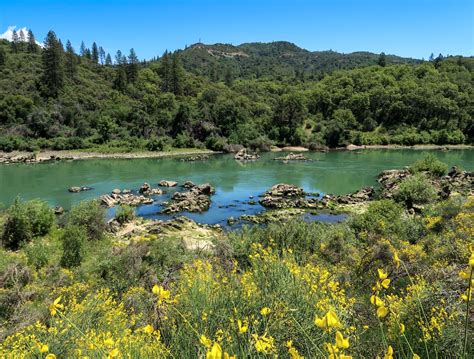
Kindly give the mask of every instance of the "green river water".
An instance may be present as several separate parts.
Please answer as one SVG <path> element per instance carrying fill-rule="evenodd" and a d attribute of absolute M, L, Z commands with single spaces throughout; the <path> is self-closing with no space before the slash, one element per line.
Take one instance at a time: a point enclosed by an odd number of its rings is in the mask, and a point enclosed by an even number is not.
<path fill-rule="evenodd" d="M 285 153 L 263 153 L 261 159 L 255 162 L 241 163 L 234 160 L 232 155 L 213 155 L 208 161 L 184 162 L 176 158 L 148 159 L 113 159 L 70 161 L 28 165 L 24 164 L 4 165 L 0 167 L 0 203 L 10 205 L 17 195 L 26 200 L 37 198 L 44 199 L 52 205 L 60 205 L 67 209 L 80 200 L 94 198 L 109 192 L 115 188 L 136 190 L 144 181 L 154 186 L 162 179 L 178 181 L 179 185 L 188 179 L 198 184 L 208 182 L 216 188 L 216 193 L 212 198 L 211 208 L 204 214 L 187 214 L 201 223 L 223 223 L 230 216 L 237 217 L 244 213 L 253 214 L 263 210 L 262 206 L 249 204 L 249 197 L 259 195 L 276 183 L 291 183 L 302 187 L 307 191 L 313 192 L 342 194 L 352 192 L 364 186 L 377 186 L 376 175 L 384 169 L 401 168 L 412 163 L 429 152 L 450 165 L 456 165 L 468 170 L 474 170 L 474 150 L 470 149 L 445 151 L 433 150 L 386 150 L 334 151 L 326 153 L 304 153 L 313 161 L 284 163 L 272 159 Z M 157 196 L 155 204 L 139 207 L 136 212 L 141 216 L 153 218 L 165 217 L 158 214 L 161 208 L 160 202 L 168 199 L 174 190 L 182 190 L 178 187 L 170 190 L 162 196 Z M 72 186 L 84 186 L 93 187 L 91 191 L 72 194 L 66 190 Z"/>

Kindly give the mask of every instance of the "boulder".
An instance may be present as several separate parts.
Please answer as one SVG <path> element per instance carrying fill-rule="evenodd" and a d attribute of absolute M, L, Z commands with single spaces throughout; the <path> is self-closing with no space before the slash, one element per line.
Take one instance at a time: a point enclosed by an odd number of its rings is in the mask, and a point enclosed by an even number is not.
<path fill-rule="evenodd" d="M 183 192 L 176 192 L 173 194 L 171 203 L 168 203 L 162 212 L 167 214 L 171 213 L 175 213 L 184 211 L 193 212 L 201 212 L 206 211 L 209 207 L 211 203 L 210 196 L 215 193 L 215 189 L 211 185 L 206 183 L 206 184 L 199 185 L 192 187 L 189 191 Z"/>
<path fill-rule="evenodd" d="M 112 190 L 112 194 L 121 194 L 122 191 L 119 189 L 117 188 Z"/>
<path fill-rule="evenodd" d="M 195 185 L 192 181 L 185 181 L 183 185 L 182 186 L 183 188 L 190 189 L 196 186 Z"/>
<path fill-rule="evenodd" d="M 100 197 L 101 203 L 107 207 L 113 207 L 117 205 L 125 205 L 136 206 L 146 204 L 152 204 L 154 200 L 150 198 L 143 195 L 136 195 L 129 193 L 131 194 L 116 194 L 104 195 Z"/>
<path fill-rule="evenodd" d="M 86 191 L 92 190 L 92 188 L 83 186 L 84 187 L 75 186 L 68 188 L 68 191 L 72 193 L 76 193 Z"/>
<path fill-rule="evenodd" d="M 273 158 L 275 159 L 273 160 L 285 161 L 283 162 L 292 161 L 311 161 L 302 154 L 301 153 L 295 154 L 291 152 L 286 156 Z"/>
<path fill-rule="evenodd" d="M 173 181 L 162 180 L 159 182 L 159 186 L 166 187 L 173 187 L 177 186 L 177 182 Z"/>
<path fill-rule="evenodd" d="M 352 151 L 355 150 L 365 149 L 365 146 L 360 146 L 352 144 L 350 144 L 346 146 L 346 150 Z"/>
<path fill-rule="evenodd" d="M 235 160 L 242 161 L 253 161 L 259 159 L 260 157 L 259 155 L 255 153 L 251 153 L 246 150 L 248 149 L 243 148 L 239 151 L 238 151 L 234 157 Z"/>
<path fill-rule="evenodd" d="M 304 196 L 305 193 L 303 189 L 295 185 L 280 183 L 282 184 L 277 184 L 271 187 L 271 189 L 264 195 L 276 196 L 293 197 L 300 196 Z"/>
<path fill-rule="evenodd" d="M 151 186 L 147 183 L 145 182 L 139 189 L 139 193 L 144 193 L 148 192 L 151 188 Z"/>
<path fill-rule="evenodd" d="M 54 213 L 57 215 L 61 215 L 65 212 L 63 207 L 59 206 L 55 206 L 57 207 L 54 207 Z"/>
<path fill-rule="evenodd" d="M 139 189 L 139 193 L 146 196 L 159 195 L 160 195 L 164 192 L 160 189 L 156 188 L 152 188 L 148 183 L 144 183 Z M 125 192 L 122 194 L 130 194 L 130 192 L 126 193 Z"/>

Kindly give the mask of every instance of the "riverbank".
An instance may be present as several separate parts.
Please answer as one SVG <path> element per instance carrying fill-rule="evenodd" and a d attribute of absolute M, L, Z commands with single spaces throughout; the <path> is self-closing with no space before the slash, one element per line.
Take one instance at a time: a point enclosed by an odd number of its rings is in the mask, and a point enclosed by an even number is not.
<path fill-rule="evenodd" d="M 0 164 L 17 163 L 38 163 L 59 160 L 73 160 L 96 159 L 129 159 L 152 158 L 175 157 L 182 157 L 200 155 L 210 155 L 220 153 L 211 150 L 203 149 L 173 149 L 169 151 L 147 151 L 125 152 L 105 152 L 81 150 L 51 150 L 36 152 L 29 152 L 17 151 L 6 153 L 8 152 L 0 152 Z"/>

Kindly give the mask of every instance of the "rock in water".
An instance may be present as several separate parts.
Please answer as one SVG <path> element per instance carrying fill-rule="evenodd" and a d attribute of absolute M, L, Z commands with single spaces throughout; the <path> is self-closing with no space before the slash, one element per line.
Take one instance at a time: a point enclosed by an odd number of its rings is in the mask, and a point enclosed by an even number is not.
<path fill-rule="evenodd" d="M 177 186 L 177 182 L 173 181 L 161 180 L 159 183 L 160 186 L 165 187 L 173 187 Z"/>
<path fill-rule="evenodd" d="M 242 161 L 253 161 L 258 159 L 261 157 L 257 154 L 248 152 L 246 148 L 242 148 L 244 149 L 239 150 L 235 156 L 234 157 L 235 160 Z"/>
<path fill-rule="evenodd" d="M 171 213 L 175 213 L 183 211 L 196 212 L 202 212 L 208 210 L 211 202 L 210 197 L 214 192 L 215 194 L 215 189 L 209 184 L 203 184 L 201 185 L 195 186 L 188 191 L 184 192 L 177 192 L 173 194 L 172 198 L 172 202 L 165 207 L 162 212 L 167 214 Z"/>

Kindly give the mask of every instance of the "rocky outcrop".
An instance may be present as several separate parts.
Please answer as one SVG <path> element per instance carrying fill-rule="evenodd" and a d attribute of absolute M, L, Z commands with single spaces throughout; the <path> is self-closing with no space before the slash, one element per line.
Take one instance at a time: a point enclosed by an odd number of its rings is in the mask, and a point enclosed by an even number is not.
<path fill-rule="evenodd" d="M 235 160 L 240 161 L 252 161 L 257 160 L 261 157 L 257 154 L 255 153 L 251 153 L 245 148 L 243 148 L 239 151 L 238 151 L 234 157 Z"/>
<path fill-rule="evenodd" d="M 315 208 L 319 206 L 318 200 L 315 198 L 306 198 L 306 194 L 302 188 L 291 184 L 278 184 L 273 186 L 270 190 L 265 193 L 259 201 L 262 206 L 268 208 Z"/>
<path fill-rule="evenodd" d="M 161 189 L 157 188 L 152 188 L 149 184 L 145 182 L 139 189 L 139 193 L 146 196 L 156 195 L 160 195 L 163 193 Z M 126 193 L 124 194 L 130 194 L 130 192 Z"/>
<path fill-rule="evenodd" d="M 283 162 L 292 161 L 311 161 L 302 154 L 301 153 L 295 154 L 291 152 L 286 156 L 273 158 L 275 159 L 273 160 L 285 161 Z"/>
<path fill-rule="evenodd" d="M 183 185 L 182 186 L 183 188 L 190 189 L 196 186 L 192 181 L 185 181 Z"/>
<path fill-rule="evenodd" d="M 78 193 L 80 192 L 92 190 L 94 188 L 84 186 L 80 187 L 78 186 L 74 186 L 72 187 L 71 187 L 67 190 L 71 193 Z"/>
<path fill-rule="evenodd" d="M 183 192 L 178 192 L 174 193 L 172 197 L 172 201 L 164 208 L 162 212 L 166 214 L 175 213 L 184 211 L 193 212 L 203 212 L 209 209 L 211 202 L 210 196 L 215 193 L 215 189 L 209 184 L 203 184 L 192 187 L 189 191 Z"/>
<path fill-rule="evenodd" d="M 104 195 L 100 197 L 101 203 L 107 207 L 111 208 L 117 205 L 124 205 L 137 206 L 145 204 L 151 204 L 155 201 L 153 199 L 143 195 L 136 195 L 131 193 L 127 194 L 115 194 L 110 194 Z"/>
<path fill-rule="evenodd" d="M 353 145 L 355 144 L 350 144 L 346 146 L 346 150 L 352 151 L 356 150 L 365 149 L 365 146 L 361 145 L 363 146 Z"/>
<path fill-rule="evenodd" d="M 162 180 L 159 182 L 159 186 L 166 187 L 173 187 L 177 186 L 177 182 L 174 181 Z"/>
<path fill-rule="evenodd" d="M 9 164 L 24 163 L 28 164 L 48 162 L 55 161 L 63 159 L 71 159 L 69 158 L 62 158 L 56 155 L 52 155 L 47 158 L 42 157 L 38 157 L 33 152 L 29 154 L 4 154 L 0 155 L 0 164 Z"/>
<path fill-rule="evenodd" d="M 375 194 L 375 191 L 373 187 L 365 187 L 351 194 L 344 195 L 340 196 L 336 196 L 332 198 L 332 201 L 336 202 L 340 204 L 354 204 L 361 203 L 369 201 L 373 199 Z"/>
<path fill-rule="evenodd" d="M 398 189 L 400 182 L 411 175 L 410 171 L 406 168 L 401 170 L 395 169 L 382 171 L 378 176 L 378 181 L 381 185 L 382 189 L 382 196 L 386 198 L 392 198 Z"/>

